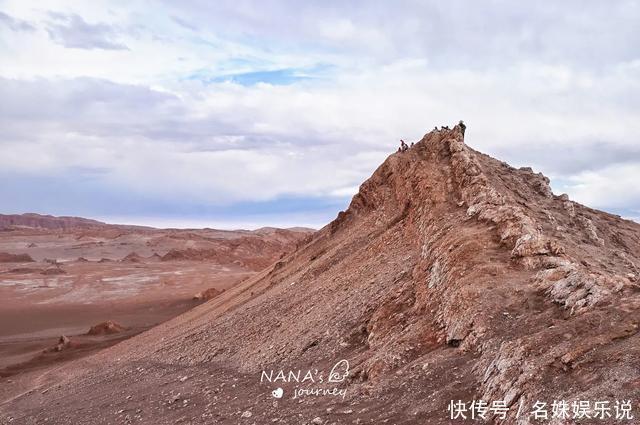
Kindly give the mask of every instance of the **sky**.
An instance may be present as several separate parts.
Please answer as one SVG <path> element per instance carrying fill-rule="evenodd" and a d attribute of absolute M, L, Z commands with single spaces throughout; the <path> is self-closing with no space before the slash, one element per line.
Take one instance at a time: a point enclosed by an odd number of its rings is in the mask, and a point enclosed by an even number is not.
<path fill-rule="evenodd" d="M 640 1 L 610 1 L 340 1 L 142 1 L 0 0 L 0 213 L 32 212 L 90 217 L 112 222 L 172 227 L 254 228 L 269 225 L 322 227 L 346 207 L 359 186 L 397 146 L 398 140 L 417 141 L 434 126 L 451 125 L 464 118 L 467 144 L 515 166 L 530 166 L 550 177 L 555 194 L 565 193 L 583 204 L 637 219 L 640 209 Z"/>

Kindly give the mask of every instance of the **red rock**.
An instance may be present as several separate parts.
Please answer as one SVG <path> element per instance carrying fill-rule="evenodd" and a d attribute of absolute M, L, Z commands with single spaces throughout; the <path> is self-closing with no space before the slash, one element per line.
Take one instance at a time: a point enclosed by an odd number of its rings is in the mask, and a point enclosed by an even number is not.
<path fill-rule="evenodd" d="M 109 335 L 123 332 L 128 329 L 115 322 L 110 320 L 108 321 L 102 322 L 91 327 L 87 334 L 88 335 L 94 335 L 92 336 L 101 335 Z"/>

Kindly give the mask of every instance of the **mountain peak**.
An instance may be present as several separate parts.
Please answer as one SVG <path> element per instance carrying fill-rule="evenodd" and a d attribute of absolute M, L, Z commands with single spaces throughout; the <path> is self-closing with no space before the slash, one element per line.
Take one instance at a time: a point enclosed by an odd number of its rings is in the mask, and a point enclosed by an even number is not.
<path fill-rule="evenodd" d="M 549 185 L 549 179 L 528 169 L 516 170 L 504 163 L 477 152 L 465 144 L 461 125 L 457 125 L 450 129 L 433 130 L 406 151 L 392 154 L 360 188 L 359 193 L 355 195 L 347 211 L 339 215 L 337 222 L 331 225 L 334 229 L 349 216 L 360 214 L 364 211 L 382 207 L 387 211 L 399 208 L 404 209 L 411 205 L 420 206 L 426 203 L 440 204 L 466 209 L 466 215 L 495 225 L 501 241 L 511 249 L 513 257 L 529 257 L 537 255 L 562 254 L 564 249 L 555 241 L 544 236 L 536 220 L 522 205 L 520 194 L 513 191 L 525 191 L 530 196 L 548 201 L 555 199 Z M 506 186 L 501 176 L 509 173 L 519 175 L 518 188 Z M 393 201 L 397 207 L 390 206 L 388 201 Z"/>
<path fill-rule="evenodd" d="M 96 365 L 61 389 L 91 404 L 91 398 L 77 389 L 98 386 L 117 388 L 121 383 L 112 377 L 129 376 L 141 365 L 152 370 L 162 365 L 160 376 L 177 375 L 189 368 L 191 375 L 210 376 L 215 370 L 226 376 L 233 371 L 235 386 L 220 393 L 219 413 L 232 417 L 238 406 L 225 403 L 256 393 L 256 380 L 262 370 L 326 368 L 345 358 L 351 366 L 344 409 L 362 403 L 377 422 L 425 423 L 444 412 L 450 400 L 502 400 L 511 407 L 507 423 L 515 423 L 515 413 L 521 405 L 529 406 L 536 400 L 605 400 L 613 393 L 632 399 L 640 398 L 639 337 L 640 287 L 637 283 L 640 260 L 640 225 L 606 213 L 593 210 L 551 193 L 547 178 L 526 168 L 517 169 L 468 147 L 460 127 L 430 132 L 404 152 L 391 154 L 360 187 L 348 208 L 291 253 L 257 275 L 178 318 L 121 343 L 93 360 Z M 309 416 L 327 407 L 321 400 L 278 405 L 278 414 L 287 417 Z M 137 382 L 135 392 L 152 396 L 157 387 L 155 382 Z M 164 392 L 184 392 L 177 380 L 167 380 Z M 271 412 L 271 401 L 256 405 L 253 414 Z M 327 419 L 340 422 L 343 418 L 327 412 Z M 562 372 L 563 380 L 552 379 Z"/>

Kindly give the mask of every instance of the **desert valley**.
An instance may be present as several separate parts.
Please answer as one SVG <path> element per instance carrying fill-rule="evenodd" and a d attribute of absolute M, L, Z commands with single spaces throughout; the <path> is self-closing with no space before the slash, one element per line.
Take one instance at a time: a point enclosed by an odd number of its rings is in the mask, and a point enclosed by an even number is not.
<path fill-rule="evenodd" d="M 86 355 L 126 339 L 214 297 L 264 268 L 295 248 L 311 231 L 307 229 L 286 230 L 267 228 L 253 231 L 183 230 L 162 230 L 145 227 L 112 225 L 85 219 L 26 214 L 14 216 L 0 216 L 0 376 L 7 378 L 0 393 L 15 390 L 12 377 L 31 371 L 42 373 L 59 363 Z"/>

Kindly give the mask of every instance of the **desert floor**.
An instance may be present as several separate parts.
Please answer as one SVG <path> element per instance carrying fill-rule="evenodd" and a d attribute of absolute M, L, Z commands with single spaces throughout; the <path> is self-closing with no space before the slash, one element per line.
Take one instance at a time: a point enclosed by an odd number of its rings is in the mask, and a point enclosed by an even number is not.
<path fill-rule="evenodd" d="M 170 237 L 158 232 L 91 233 L 81 232 L 12 231 L 0 233 L 0 252 L 30 255 L 34 262 L 0 262 L 0 378 L 7 383 L 0 391 L 0 399 L 20 392 L 21 386 L 67 361 L 82 357 L 135 335 L 184 312 L 203 302 L 193 296 L 210 288 L 226 289 L 256 272 L 238 262 L 222 265 L 209 261 L 161 261 L 160 256 L 172 249 L 197 246 L 188 233 L 176 237 L 175 230 Z M 113 334 L 87 335 L 91 327 L 104 321 L 113 321 L 127 329 Z M 55 347 L 63 334 L 71 342 L 62 350 L 56 352 Z M 132 258 L 126 259 L 130 253 L 135 253 Z"/>

